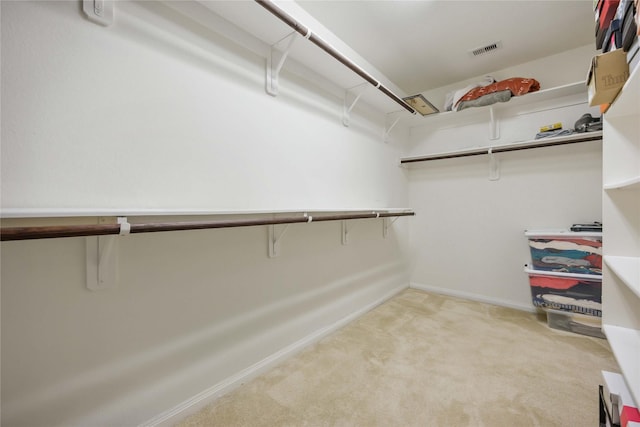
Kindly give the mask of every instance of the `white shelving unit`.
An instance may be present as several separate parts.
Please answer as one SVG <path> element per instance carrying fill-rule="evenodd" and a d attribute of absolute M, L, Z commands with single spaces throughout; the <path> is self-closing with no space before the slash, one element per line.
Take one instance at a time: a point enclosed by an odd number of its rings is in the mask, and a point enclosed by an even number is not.
<path fill-rule="evenodd" d="M 605 256 L 604 259 L 606 264 L 617 277 L 640 298 L 640 257 Z"/>
<path fill-rule="evenodd" d="M 636 403 L 640 404 L 640 68 L 636 66 L 618 97 L 604 116 L 603 155 L 603 244 L 605 264 L 603 270 L 603 328 L 630 391 Z"/>
<path fill-rule="evenodd" d="M 623 181 L 604 185 L 604 190 L 613 190 L 617 189 L 624 190 L 631 190 L 635 191 L 640 190 L 640 177 L 635 177 Z"/>

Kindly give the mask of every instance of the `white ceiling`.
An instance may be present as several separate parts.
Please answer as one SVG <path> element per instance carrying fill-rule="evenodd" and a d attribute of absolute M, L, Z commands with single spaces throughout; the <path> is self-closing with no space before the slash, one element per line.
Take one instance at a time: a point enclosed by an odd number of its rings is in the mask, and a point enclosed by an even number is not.
<path fill-rule="evenodd" d="M 352 1 L 342 0 L 298 0 L 299 5 L 373 65 L 407 94 L 422 92 L 499 70 L 578 47 L 594 43 L 594 22 L 593 0 L 517 0 L 505 1 L 401 0 Z M 468 51 L 498 41 L 502 41 L 502 48 L 491 53 L 475 57 L 469 55 Z"/>

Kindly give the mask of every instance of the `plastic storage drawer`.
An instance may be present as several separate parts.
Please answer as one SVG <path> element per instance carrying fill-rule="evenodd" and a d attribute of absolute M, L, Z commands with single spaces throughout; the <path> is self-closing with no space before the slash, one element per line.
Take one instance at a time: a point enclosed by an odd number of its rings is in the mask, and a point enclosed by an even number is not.
<path fill-rule="evenodd" d="M 602 301 L 602 277 L 598 276 L 557 272 L 549 272 L 534 270 L 525 265 L 525 272 L 528 273 L 533 305 L 543 309 L 550 309 L 583 314 L 592 316 L 601 317 Z"/>
<path fill-rule="evenodd" d="M 528 238 L 531 257 L 530 267 L 535 270 L 569 273 L 598 275 L 602 275 L 602 232 L 574 232 L 566 230 L 527 230 L 524 235 Z"/>
<path fill-rule="evenodd" d="M 599 338 L 605 338 L 603 331 L 602 333 L 601 318 L 599 317 L 591 316 L 554 310 L 545 310 L 547 315 L 547 323 L 550 328 L 586 335 Z"/>

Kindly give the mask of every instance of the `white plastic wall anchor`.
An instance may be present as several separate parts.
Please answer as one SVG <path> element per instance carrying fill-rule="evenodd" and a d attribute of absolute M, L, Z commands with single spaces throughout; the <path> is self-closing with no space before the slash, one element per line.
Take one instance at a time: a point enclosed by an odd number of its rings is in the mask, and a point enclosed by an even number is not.
<path fill-rule="evenodd" d="M 266 74 L 266 92 L 273 96 L 277 96 L 279 89 L 279 75 L 282 68 L 291 48 L 293 43 L 297 37 L 298 33 L 292 32 L 271 46 L 269 54 L 267 55 Z M 285 45 L 284 50 L 278 47 L 284 45 Z"/>
<path fill-rule="evenodd" d="M 357 102 L 370 85 L 367 83 L 362 84 L 346 90 L 345 93 L 345 97 L 343 107 L 343 117 L 342 121 L 344 126 L 348 127 L 350 122 L 350 114 Z"/>
<path fill-rule="evenodd" d="M 492 150 L 492 148 L 489 148 L 488 152 L 490 164 L 489 162 L 489 181 L 496 181 L 500 179 L 499 160 L 496 155 Z"/>
<path fill-rule="evenodd" d="M 281 240 L 284 235 L 288 229 L 289 224 L 284 224 L 282 230 L 278 233 L 276 229 L 276 225 L 268 225 L 268 254 L 269 258 L 273 258 L 280 255 L 280 246 Z"/>
<path fill-rule="evenodd" d="M 118 244 L 116 240 L 119 236 L 111 236 L 91 236 L 86 238 L 86 262 L 87 288 L 94 291 L 112 288 L 116 286 L 118 279 L 118 255 L 117 257 Z M 118 217 L 118 223 L 120 226 L 120 236 L 127 235 L 130 233 L 130 225 L 127 221 L 127 217 Z M 106 223 L 108 218 L 100 218 L 99 223 Z"/>
<path fill-rule="evenodd" d="M 497 118 L 493 107 L 490 107 L 489 110 L 490 114 L 489 129 L 489 139 L 491 140 L 495 140 L 500 139 L 500 133 L 499 122 L 498 118 Z"/>
<path fill-rule="evenodd" d="M 113 0 L 83 0 L 83 11 L 86 15 L 88 19 L 103 26 L 107 26 L 113 23 Z"/>
<path fill-rule="evenodd" d="M 386 217 L 384 218 L 383 219 L 383 238 L 386 238 L 390 227 L 399 217 L 392 218 Z"/>
<path fill-rule="evenodd" d="M 388 142 L 390 138 L 390 134 L 392 129 L 396 126 L 400 119 L 399 115 L 388 127 L 386 126 L 387 120 L 387 119 L 391 113 L 390 113 L 386 115 L 385 120 L 385 127 L 383 135 L 383 138 L 384 142 Z"/>

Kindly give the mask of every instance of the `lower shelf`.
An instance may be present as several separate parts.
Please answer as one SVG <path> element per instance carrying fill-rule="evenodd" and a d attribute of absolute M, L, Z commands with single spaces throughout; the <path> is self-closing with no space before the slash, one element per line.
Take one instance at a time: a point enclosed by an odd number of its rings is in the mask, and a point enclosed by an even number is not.
<path fill-rule="evenodd" d="M 640 257 L 604 256 L 604 261 L 610 268 L 623 282 L 631 290 L 640 298 Z"/>
<path fill-rule="evenodd" d="M 637 405 L 640 400 L 640 330 L 632 329 L 613 325 L 603 324 L 603 330 L 607 338 L 633 398 Z"/>
<path fill-rule="evenodd" d="M 603 185 L 604 190 L 625 190 L 640 191 L 640 176 L 636 176 L 628 179 L 613 183 Z"/>

